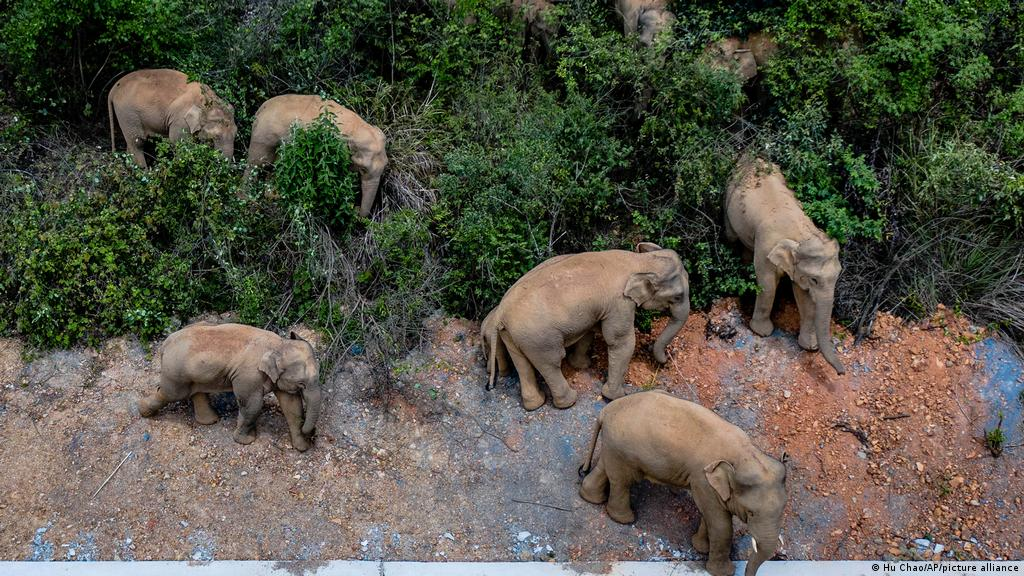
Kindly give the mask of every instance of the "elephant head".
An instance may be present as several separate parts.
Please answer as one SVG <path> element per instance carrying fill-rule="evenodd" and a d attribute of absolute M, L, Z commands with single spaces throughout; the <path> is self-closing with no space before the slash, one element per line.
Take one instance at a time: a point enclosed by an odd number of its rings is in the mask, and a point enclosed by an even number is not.
<path fill-rule="evenodd" d="M 819 350 L 839 375 L 846 371 L 838 357 L 832 344 L 830 327 L 836 281 L 842 270 L 839 260 L 839 247 L 836 241 L 818 233 L 799 243 L 790 239 L 782 239 L 768 254 L 769 261 L 787 274 L 795 285 L 808 292 L 814 304 L 814 328 Z"/>
<path fill-rule="evenodd" d="M 642 44 L 646 46 L 652 46 L 656 37 L 663 31 L 670 30 L 675 21 L 675 17 L 673 13 L 667 10 L 661 9 L 650 9 L 642 12 L 639 17 L 639 39 Z"/>
<path fill-rule="evenodd" d="M 741 40 L 735 37 L 723 39 L 708 46 L 705 53 L 710 59 L 710 65 L 715 68 L 727 70 L 734 73 L 744 82 L 748 81 L 757 75 L 757 62 L 753 53 L 749 48 L 745 48 Z"/>
<path fill-rule="evenodd" d="M 232 106 L 215 95 L 205 84 L 201 89 L 202 95 L 201 102 L 191 105 L 184 113 L 183 119 L 187 131 L 197 139 L 211 142 L 215 148 L 228 158 L 233 158 L 234 141 L 237 131 L 234 119 L 234 110 Z"/>
<path fill-rule="evenodd" d="M 639 243 L 636 250 L 645 256 L 645 265 L 643 269 L 630 275 L 624 289 L 624 295 L 646 310 L 669 310 L 672 318 L 655 342 L 652 349 L 656 362 L 664 364 L 667 360 L 666 347 L 681 329 L 687 320 L 690 308 L 688 275 L 676 251 L 664 249 L 652 243 Z"/>
<path fill-rule="evenodd" d="M 359 215 L 367 218 L 375 201 L 382 175 L 389 162 L 386 152 L 386 138 L 383 132 L 375 126 L 364 124 L 358 132 L 345 135 L 352 153 L 352 163 L 359 173 L 361 181 L 361 197 Z"/>
<path fill-rule="evenodd" d="M 280 345 L 265 352 L 260 360 L 258 369 L 270 379 L 276 389 L 293 394 L 301 394 L 305 404 L 305 412 L 302 430 L 303 434 L 310 434 L 314 428 L 319 417 L 322 399 L 319 381 L 319 369 L 311 345 L 291 331 L 288 339 L 282 339 Z"/>
<path fill-rule="evenodd" d="M 761 453 L 752 453 L 734 462 L 719 460 L 704 467 L 705 477 L 728 511 L 745 522 L 752 539 L 753 554 L 747 562 L 745 576 L 754 576 L 761 564 L 772 557 L 783 542 L 781 531 L 782 516 L 786 500 L 785 482 L 786 474 L 785 466 L 780 462 Z"/>

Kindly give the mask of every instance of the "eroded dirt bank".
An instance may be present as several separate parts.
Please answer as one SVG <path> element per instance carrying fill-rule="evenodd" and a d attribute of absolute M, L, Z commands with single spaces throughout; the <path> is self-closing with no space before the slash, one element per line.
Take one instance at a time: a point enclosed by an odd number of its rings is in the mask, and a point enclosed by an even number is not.
<path fill-rule="evenodd" d="M 256 443 L 246 447 L 233 443 L 230 432 L 236 410 L 229 394 L 217 403 L 223 419 L 213 426 L 197 426 L 187 405 L 175 405 L 148 421 L 135 414 L 134 399 L 155 385 L 158 368 L 135 341 L 116 338 L 98 350 L 58 351 L 30 360 L 19 341 L 0 339 L 0 466 L 5 472 L 5 488 L 0 494 L 0 559 L 366 559 L 445 560 L 702 558 L 688 544 L 699 519 L 686 491 L 645 484 L 633 492 L 638 521 L 630 526 L 615 524 L 598 508 L 577 498 L 577 471 L 595 415 L 604 404 L 597 391 L 606 365 L 600 345 L 593 368 L 577 372 L 566 366 L 581 401 L 565 412 L 547 406 L 530 414 L 520 409 L 516 379 L 506 379 L 486 393 L 475 322 L 440 318 L 432 323 L 432 341 L 399 365 L 400 388 L 384 396 L 375 391 L 362 364 L 353 361 L 330 383 L 316 447 L 304 455 L 289 448 L 284 420 L 269 395 Z M 734 300 L 723 300 L 708 314 L 694 314 L 670 349 L 670 363 L 658 370 L 645 350 L 654 337 L 643 334 L 629 372 L 630 389 L 660 387 L 710 407 L 743 428 L 770 454 L 789 454 L 789 503 L 784 529 L 789 559 L 854 559 L 888 557 L 1024 558 L 1024 480 L 1019 447 L 993 458 L 979 440 L 1002 410 L 1008 446 L 1020 443 L 1021 366 L 1004 343 L 989 338 L 948 313 L 912 326 L 886 315 L 879 318 L 872 337 L 855 347 L 847 335 L 841 354 L 848 374 L 838 378 L 820 357 L 797 348 L 795 311 L 786 307 L 776 317 L 779 328 L 770 339 L 751 335 Z M 738 538 L 734 558 L 746 557 L 750 538 Z M 123 464 L 94 498 L 93 494 L 123 459 Z"/>

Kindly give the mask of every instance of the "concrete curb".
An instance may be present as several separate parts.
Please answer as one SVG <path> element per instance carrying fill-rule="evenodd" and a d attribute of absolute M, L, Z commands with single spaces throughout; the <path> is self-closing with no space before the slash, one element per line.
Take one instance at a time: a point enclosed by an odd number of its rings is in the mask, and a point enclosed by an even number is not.
<path fill-rule="evenodd" d="M 476 562 L 448 562 L 442 563 L 350 561 L 217 561 L 205 563 L 161 561 L 143 562 L 0 562 L 0 575 L 7 576 L 327 576 L 639 576 L 690 576 L 707 575 L 702 562 L 595 562 L 573 563 L 509 562 L 480 563 Z M 777 561 L 765 563 L 758 572 L 758 576 L 863 576 L 884 574 L 1024 573 L 1024 561 L 998 562 L 940 562 L 802 561 Z M 736 562 L 736 576 L 742 576 L 746 562 Z"/>

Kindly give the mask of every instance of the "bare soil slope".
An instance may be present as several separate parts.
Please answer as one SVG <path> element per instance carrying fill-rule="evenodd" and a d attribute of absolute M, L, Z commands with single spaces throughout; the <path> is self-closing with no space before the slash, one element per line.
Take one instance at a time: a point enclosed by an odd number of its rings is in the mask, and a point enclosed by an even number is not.
<path fill-rule="evenodd" d="M 112 339 L 101 348 L 52 352 L 28 361 L 18 340 L 0 340 L 0 465 L 6 476 L 0 499 L 0 559 L 283 559 L 524 560 L 699 559 L 688 543 L 699 517 L 685 490 L 642 484 L 633 493 L 638 522 L 621 526 L 577 496 L 577 473 L 596 414 L 604 404 L 597 391 L 606 365 L 601 345 L 591 370 L 565 369 L 581 400 L 564 412 L 547 406 L 528 414 L 519 405 L 517 381 L 509 377 L 487 393 L 475 322 L 440 317 L 431 323 L 432 340 L 400 364 L 394 390 L 376 389 L 358 357 L 326 385 L 328 395 L 315 448 L 303 455 L 289 448 L 284 420 L 270 395 L 255 444 L 235 445 L 230 433 L 237 410 L 230 394 L 219 398 L 220 424 L 197 426 L 187 405 L 171 406 L 151 421 L 139 418 L 133 404 L 138 395 L 155 385 L 158 367 L 134 340 Z M 789 559 L 852 559 L 890 557 L 1024 558 L 1021 451 L 1015 447 L 994 459 L 978 439 L 1002 410 L 1007 444 L 1020 444 L 1021 366 L 1006 346 L 947 313 L 915 326 L 882 315 L 871 338 L 855 347 L 846 335 L 841 353 L 849 373 L 838 378 L 821 358 L 796 347 L 796 311 L 786 307 L 778 314 L 776 334 L 767 339 L 750 334 L 734 300 L 723 300 L 708 314 L 695 314 L 670 348 L 670 363 L 658 370 L 646 350 L 654 336 L 643 334 L 629 372 L 630 392 L 655 386 L 711 407 L 746 430 L 770 454 L 789 453 L 789 502 L 784 530 Z M 749 554 L 749 539 L 738 521 L 735 559 Z"/>

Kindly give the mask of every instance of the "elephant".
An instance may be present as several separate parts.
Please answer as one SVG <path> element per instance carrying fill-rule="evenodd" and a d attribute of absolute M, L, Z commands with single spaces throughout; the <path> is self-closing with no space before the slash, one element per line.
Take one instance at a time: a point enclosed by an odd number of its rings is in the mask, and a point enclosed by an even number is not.
<path fill-rule="evenodd" d="M 728 70 L 736 74 L 744 83 L 757 76 L 760 68 L 764 67 L 777 50 L 777 46 L 770 34 L 762 31 L 750 34 L 745 42 L 736 37 L 731 37 L 720 40 L 707 46 L 705 50 L 705 56 L 712 67 Z"/>
<path fill-rule="evenodd" d="M 790 277 L 800 317 L 799 345 L 806 350 L 818 350 L 840 376 L 846 371 L 831 341 L 831 316 L 837 279 L 841 272 L 838 243 L 814 225 L 787 184 L 778 166 L 761 160 L 743 157 L 726 190 L 724 201 L 725 236 L 731 241 L 739 240 L 753 255 L 755 274 L 760 288 L 750 324 L 751 330 L 760 336 L 769 336 L 775 329 L 770 317 L 778 282 L 784 274 Z"/>
<path fill-rule="evenodd" d="M 627 36 L 638 33 L 641 44 L 645 46 L 652 46 L 656 37 L 663 31 L 670 30 L 675 20 L 674 14 L 667 9 L 668 0 L 616 0 L 616 11 L 622 16 L 624 33 Z"/>
<path fill-rule="evenodd" d="M 567 383 L 561 371 L 561 363 L 569 347 L 573 348 L 569 363 L 578 368 L 589 367 L 588 352 L 595 328 L 599 328 L 608 347 L 608 376 L 601 393 L 609 400 L 622 397 L 625 374 L 635 347 L 634 317 L 637 305 L 649 310 L 670 310 L 672 319 L 653 345 L 654 360 L 662 364 L 667 361 L 666 347 L 686 322 L 690 309 L 688 275 L 677 252 L 647 242 L 637 245 L 637 252 L 612 250 L 556 256 L 540 264 L 517 281 L 483 322 L 482 343 L 488 368 L 488 391 L 494 386 L 496 368 L 508 370 L 508 356 L 519 375 L 523 405 L 526 410 L 534 410 L 545 404 L 545 396 L 537 385 L 535 369 L 544 377 L 556 408 L 568 408 L 576 402 L 577 394 Z"/>
<path fill-rule="evenodd" d="M 776 543 L 784 545 L 781 533 L 782 517 L 786 502 L 786 467 L 754 446 L 747 434 L 709 409 L 658 390 L 637 393 L 612 401 L 599 413 L 590 441 L 587 458 L 579 471 L 584 477 L 579 493 L 584 500 L 596 504 L 606 503 L 607 514 L 618 523 L 633 523 L 635 515 L 630 503 L 630 487 L 643 479 L 688 489 L 701 515 L 699 528 L 692 538 L 693 549 L 708 554 L 707 571 L 716 576 L 733 575 L 734 566 L 730 559 L 734 516 L 745 522 L 752 537 L 753 554 L 746 565 L 745 576 L 754 576 L 762 563 L 771 558 L 777 549 Z M 595 464 L 593 457 L 599 435 L 603 443 Z"/>
<path fill-rule="evenodd" d="M 548 0 L 511 0 L 511 7 L 514 13 L 520 16 L 525 24 L 525 45 L 530 48 L 531 38 L 536 38 L 544 54 L 549 56 L 552 52 L 551 45 L 552 41 L 557 35 L 559 28 L 559 22 L 555 14 L 553 3 Z"/>
<path fill-rule="evenodd" d="M 152 136 L 165 136 L 173 143 L 188 135 L 211 142 L 226 158 L 233 159 L 235 137 L 237 132 L 233 107 L 216 95 L 210 87 L 198 82 L 190 82 L 185 73 L 168 69 L 145 69 L 129 73 L 117 81 L 109 92 L 107 99 L 112 151 L 116 151 L 115 117 L 127 144 L 127 149 L 140 167 L 147 167 L 142 147 L 143 141 Z"/>
<path fill-rule="evenodd" d="M 325 110 L 332 114 L 337 125 L 351 152 L 351 163 L 360 174 L 362 195 L 359 211 L 359 216 L 368 217 L 375 200 L 381 177 L 389 162 L 386 152 L 386 137 L 378 127 L 369 124 L 356 114 L 332 100 L 325 100 L 315 95 L 286 94 L 269 99 L 260 106 L 255 115 L 248 152 L 249 169 L 274 162 L 281 142 L 288 137 L 292 124 L 306 125 L 314 120 Z"/>
<path fill-rule="evenodd" d="M 256 420 L 262 407 L 264 394 L 274 392 L 288 423 L 292 447 L 302 453 L 312 446 L 307 438 L 313 433 L 321 408 L 321 391 L 319 381 L 319 368 L 311 345 L 292 332 L 287 339 L 269 331 L 241 324 L 212 324 L 200 323 L 188 326 L 168 336 L 161 348 L 160 384 L 154 392 L 140 399 L 137 406 L 141 417 L 151 417 L 169 403 L 191 397 L 197 422 L 201 424 L 214 424 L 218 419 L 209 402 L 208 393 L 233 391 L 239 404 L 238 422 L 233 437 L 239 444 L 249 444 L 256 439 Z"/>

